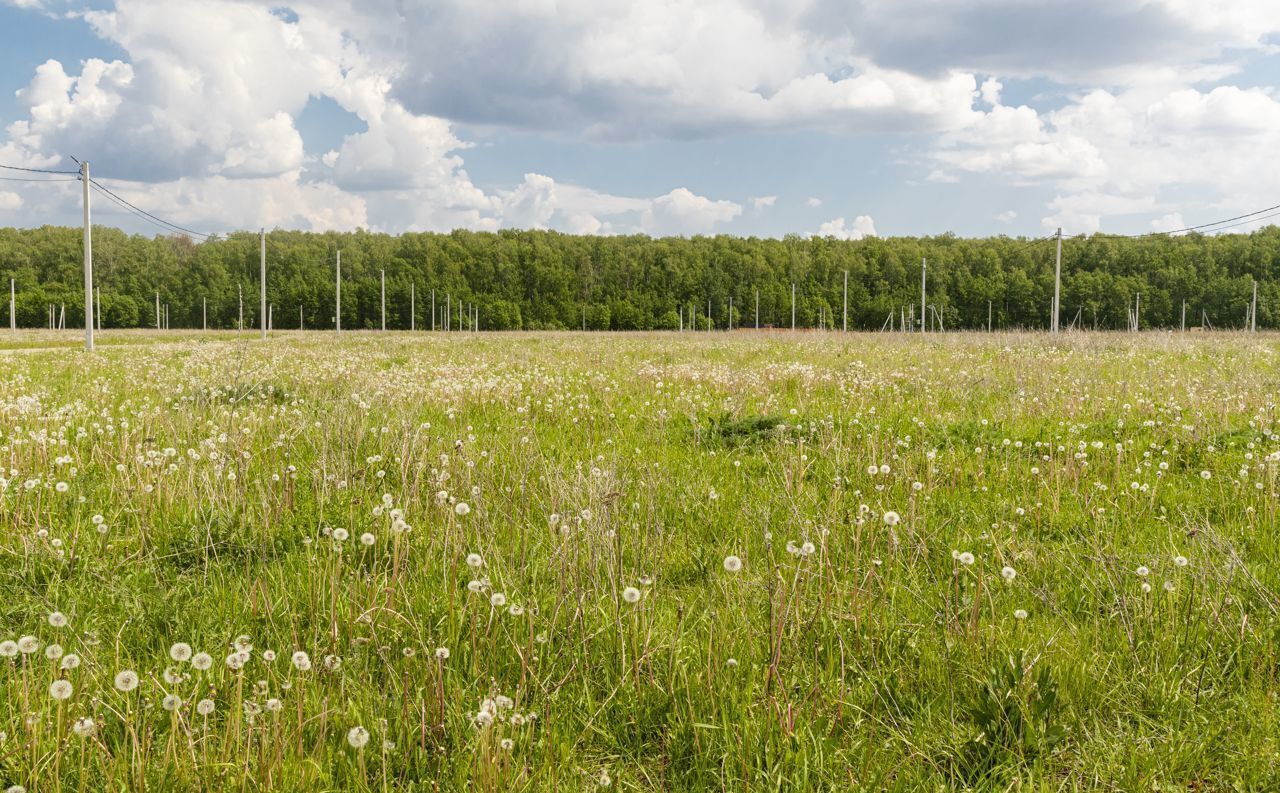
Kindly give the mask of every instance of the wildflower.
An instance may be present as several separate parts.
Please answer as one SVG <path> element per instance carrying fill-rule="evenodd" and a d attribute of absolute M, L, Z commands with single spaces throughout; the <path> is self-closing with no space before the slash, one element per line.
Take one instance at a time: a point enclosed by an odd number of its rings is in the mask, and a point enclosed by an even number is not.
<path fill-rule="evenodd" d="M 504 594 L 500 592 L 496 592 L 491 595 L 490 600 L 491 605 L 495 608 L 502 608 L 506 603 L 506 598 Z"/>
<path fill-rule="evenodd" d="M 10 658 L 15 657 L 18 653 L 18 644 L 12 640 L 6 640 L 1 642 L 0 643 L 0 657 Z"/>
<path fill-rule="evenodd" d="M 1015 619 L 1020 620 L 1025 620 L 1028 616 L 1027 610 L 1019 608 L 1014 611 L 1014 615 Z"/>
<path fill-rule="evenodd" d="M 23 654 L 29 655 L 37 651 L 40 646 L 39 640 L 33 636 L 27 635 L 19 638 L 17 645 L 18 650 Z"/>
<path fill-rule="evenodd" d="M 199 701 L 196 706 L 196 712 L 202 716 L 206 716 L 214 712 L 216 706 L 213 700 L 205 698 Z"/>
<path fill-rule="evenodd" d="M 1144 565 L 1137 568 L 1135 572 L 1140 577 L 1145 577 L 1149 575 L 1149 569 Z"/>
<path fill-rule="evenodd" d="M 88 716 L 77 719 L 73 724 L 72 729 L 74 734 L 81 738 L 87 739 L 93 735 L 96 729 L 96 724 L 93 718 Z"/>
<path fill-rule="evenodd" d="M 55 661 L 61 658 L 63 654 L 63 647 L 57 643 L 48 645 L 45 649 L 45 657 L 51 661 Z"/>
<path fill-rule="evenodd" d="M 59 679 L 52 682 L 49 687 L 49 693 L 52 698 L 58 701 L 64 701 L 70 698 L 73 692 L 73 687 L 69 680 L 63 679 Z"/>
<path fill-rule="evenodd" d="M 169 654 L 171 659 L 177 662 L 182 663 L 191 659 L 192 655 L 192 649 L 190 645 L 184 642 L 177 642 L 170 647 Z"/>
<path fill-rule="evenodd" d="M 201 671 L 207 670 L 211 668 L 213 661 L 212 657 L 208 653 L 202 652 L 196 652 L 191 658 L 191 663 L 194 668 Z"/>
<path fill-rule="evenodd" d="M 466 516 L 471 510 L 470 506 L 465 502 L 458 502 L 454 507 L 455 514 L 460 517 Z"/>
<path fill-rule="evenodd" d="M 900 521 L 900 515 L 894 511 L 886 511 L 883 516 L 883 520 L 885 524 L 891 527 L 896 526 Z"/>
<path fill-rule="evenodd" d="M 265 709 L 269 712 L 279 712 L 283 709 L 283 704 L 281 700 L 277 698 L 268 698 L 265 703 Z"/>
<path fill-rule="evenodd" d="M 339 527 L 334 529 L 332 533 L 333 539 L 338 542 L 343 542 L 347 540 L 349 536 L 348 530 Z"/>
<path fill-rule="evenodd" d="M 634 587 L 626 587 L 622 593 L 623 600 L 633 604 L 638 602 L 641 597 L 640 591 Z"/>
<path fill-rule="evenodd" d="M 1017 574 L 1015 569 L 1009 566 L 1004 566 L 1001 571 L 1001 575 L 1004 580 L 1008 582 L 1012 582 Z"/>
<path fill-rule="evenodd" d="M 1163 586 L 1166 592 L 1173 592 L 1175 588 L 1175 585 L 1173 581 L 1166 581 Z"/>
<path fill-rule="evenodd" d="M 361 535 L 360 540 L 361 544 L 367 547 L 373 546 L 377 540 L 372 533 L 366 532 Z"/>
<path fill-rule="evenodd" d="M 128 693 L 136 689 L 139 683 L 139 679 L 137 673 L 131 670 L 124 670 L 116 674 L 114 681 L 115 688 L 122 692 Z"/>
<path fill-rule="evenodd" d="M 62 657 L 60 665 L 61 669 L 66 670 L 72 670 L 80 666 L 81 660 L 77 654 L 71 653 Z"/>
<path fill-rule="evenodd" d="M 323 660 L 324 667 L 330 672 L 337 671 L 340 667 L 342 663 L 342 659 L 335 655 L 330 654 L 325 656 Z"/>
<path fill-rule="evenodd" d="M 1178 567 L 1185 567 L 1188 565 L 1188 561 L 1186 557 L 1179 555 L 1174 557 L 1174 564 Z"/>
<path fill-rule="evenodd" d="M 469 553 L 466 558 L 466 564 L 470 567 L 479 569 L 483 564 L 483 558 L 477 553 Z"/>
<path fill-rule="evenodd" d="M 47 616 L 48 623 L 51 627 L 60 628 L 67 626 L 68 620 L 66 616 L 60 611 L 54 611 Z"/>
<path fill-rule="evenodd" d="M 162 701 L 162 707 L 167 711 L 173 712 L 181 708 L 182 704 L 181 698 L 173 694 L 169 694 L 164 697 Z"/>
<path fill-rule="evenodd" d="M 1150 593 L 1152 589 L 1150 584 L 1144 581 L 1141 585 L 1141 591 L 1144 593 Z"/>
<path fill-rule="evenodd" d="M 370 738 L 369 731 L 362 726 L 355 726 L 350 729 L 347 734 L 347 741 L 350 746 L 358 750 L 363 749 L 367 744 Z"/>
<path fill-rule="evenodd" d="M 962 552 L 957 557 L 958 561 L 966 566 L 974 564 L 975 558 L 973 554 L 969 552 Z"/>
<path fill-rule="evenodd" d="M 742 568 L 743 564 L 741 559 L 735 555 L 731 555 L 724 558 L 723 565 L 725 571 L 732 573 L 739 572 Z"/>
<path fill-rule="evenodd" d="M 262 660 L 269 663 L 275 661 L 277 656 L 275 652 L 271 650 L 267 650 L 262 653 Z"/>
<path fill-rule="evenodd" d="M 311 668 L 311 661 L 308 654 L 303 651 L 297 651 L 292 654 L 291 661 L 294 667 L 299 671 L 309 671 Z"/>

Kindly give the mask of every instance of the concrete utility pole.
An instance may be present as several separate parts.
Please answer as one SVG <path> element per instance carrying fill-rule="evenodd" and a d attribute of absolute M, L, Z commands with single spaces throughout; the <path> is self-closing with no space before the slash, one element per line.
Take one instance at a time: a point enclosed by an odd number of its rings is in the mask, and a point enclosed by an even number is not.
<path fill-rule="evenodd" d="M 410 328 L 411 332 L 416 330 L 416 306 L 415 285 L 411 280 L 411 313 L 410 311 L 411 324 Z"/>
<path fill-rule="evenodd" d="M 708 300 L 707 319 L 707 331 L 710 332 L 712 324 L 711 321 L 711 302 L 712 301 Z"/>
<path fill-rule="evenodd" d="M 683 332 L 684 328 L 683 306 L 678 306 L 678 328 L 679 332 Z"/>
<path fill-rule="evenodd" d="M 431 330 L 436 331 L 436 303 L 435 290 L 431 289 Z"/>
<path fill-rule="evenodd" d="M 238 322 L 237 331 L 240 332 L 244 330 L 243 305 L 243 288 L 242 284 L 238 284 Z M 157 306 L 158 304 L 158 292 L 157 294 Z"/>
<path fill-rule="evenodd" d="M 202 297 L 202 330 L 207 332 L 207 297 Z"/>
<path fill-rule="evenodd" d="M 728 301 L 728 316 L 727 329 L 732 332 L 733 306 L 733 302 L 731 296 Z"/>
<path fill-rule="evenodd" d="M 299 308 L 299 330 L 301 331 L 305 330 L 304 325 L 304 320 L 303 307 L 300 303 Z"/>
<path fill-rule="evenodd" d="M 265 235 L 265 227 L 260 232 L 260 315 L 261 337 L 264 341 L 267 337 L 267 333 L 269 321 L 267 303 L 266 290 L 266 258 Z"/>
<path fill-rule="evenodd" d="M 1186 303 L 1185 298 L 1182 302 L 1181 313 L 1180 331 L 1185 333 L 1186 327 L 1185 323 L 1186 309 Z"/>
<path fill-rule="evenodd" d="M 1054 294 L 1052 310 L 1051 329 L 1052 333 L 1057 334 L 1059 330 L 1060 300 L 1061 263 L 1062 249 L 1062 230 L 1059 226 L 1056 233 L 1056 250 Z"/>
<path fill-rule="evenodd" d="M 267 317 L 267 322 L 268 330 L 274 330 L 273 319 L 273 310 L 274 306 L 272 302 L 272 304 L 268 304 Z"/>
<path fill-rule="evenodd" d="M 100 288 L 95 287 L 95 310 L 96 330 L 100 332 L 102 330 L 103 316 L 101 305 L 101 299 Z"/>
<path fill-rule="evenodd" d="M 157 330 L 161 330 L 161 315 L 159 293 L 157 290 L 155 296 L 155 304 L 156 326 Z"/>
<path fill-rule="evenodd" d="M 1257 326 L 1257 283 L 1256 279 L 1253 283 L 1253 292 L 1251 308 L 1251 332 L 1256 332 Z"/>
<path fill-rule="evenodd" d="M 796 298 L 795 291 L 796 289 L 794 281 L 791 286 L 791 327 L 792 331 L 796 331 Z"/>
<path fill-rule="evenodd" d="M 843 302 L 842 332 L 847 332 L 848 295 L 848 271 L 844 270 Z"/>
<path fill-rule="evenodd" d="M 15 281 L 12 277 L 10 280 L 11 286 L 10 313 L 9 317 L 11 334 L 16 335 L 16 290 Z"/>
<path fill-rule="evenodd" d="M 758 287 L 755 291 L 755 329 L 759 331 L 759 292 Z"/>
<path fill-rule="evenodd" d="M 90 179 L 89 162 L 82 162 L 80 167 L 83 193 L 83 242 L 85 305 L 85 350 L 91 352 L 94 348 L 94 327 L 93 282 L 91 227 L 90 194 Z"/>
<path fill-rule="evenodd" d="M 451 309 L 452 303 L 450 294 L 446 292 L 446 300 L 444 308 L 444 321 L 442 326 L 445 331 L 452 331 L 451 320 Z"/>
<path fill-rule="evenodd" d="M 340 333 L 341 327 L 341 253 L 340 249 L 336 253 L 336 270 L 335 293 L 335 331 Z"/>
<path fill-rule="evenodd" d="M 386 330 L 386 305 L 385 282 L 385 270 L 380 270 L 381 286 L 381 329 L 384 333 Z"/>
<path fill-rule="evenodd" d="M 922 334 L 926 332 L 926 277 L 927 259 L 922 257 L 921 299 L 921 305 L 920 320 L 921 326 L 920 331 Z"/>

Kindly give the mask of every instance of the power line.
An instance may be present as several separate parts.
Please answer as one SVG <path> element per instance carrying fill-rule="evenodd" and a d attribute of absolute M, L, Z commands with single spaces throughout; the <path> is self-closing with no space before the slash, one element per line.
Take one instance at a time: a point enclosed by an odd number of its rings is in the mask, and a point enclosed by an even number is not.
<path fill-rule="evenodd" d="M 38 183 L 67 182 L 79 181 L 79 179 L 74 177 L 60 178 L 40 178 L 18 177 L 0 177 L 0 181 L 11 182 Z"/>
<path fill-rule="evenodd" d="M 1208 229 L 1212 231 L 1219 231 L 1280 215 L 1280 204 L 1222 220 L 1174 230 L 1151 232 L 1140 234 L 1119 234 L 1099 233 L 1092 236 L 1122 238 L 1139 238 L 1186 233 Z M 1274 213 L 1259 217 L 1256 217 L 1265 213 Z"/>
<path fill-rule="evenodd" d="M 37 169 L 6 165 L 0 165 L 0 169 L 36 173 L 63 175 L 78 175 L 77 171 L 54 170 L 42 169 Z"/>
<path fill-rule="evenodd" d="M 90 181 L 93 186 L 113 200 L 156 224 L 169 229 L 194 236 L 208 239 L 212 235 L 199 232 L 183 227 L 165 220 L 145 211 L 111 191 L 96 180 L 91 178 Z"/>

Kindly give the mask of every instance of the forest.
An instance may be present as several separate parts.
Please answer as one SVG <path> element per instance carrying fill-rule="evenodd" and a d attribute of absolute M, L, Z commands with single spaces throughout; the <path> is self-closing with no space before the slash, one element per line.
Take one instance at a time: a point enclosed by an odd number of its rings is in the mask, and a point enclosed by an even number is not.
<path fill-rule="evenodd" d="M 796 327 L 840 329 L 847 271 L 849 330 L 878 330 L 918 318 L 922 262 L 925 258 L 930 327 L 944 330 L 1042 328 L 1049 326 L 1054 282 L 1055 241 L 999 237 L 968 239 L 952 235 L 841 240 L 830 238 L 578 236 L 543 230 L 386 234 L 273 230 L 266 235 L 268 297 L 275 329 L 333 329 L 336 252 L 341 251 L 342 329 L 380 328 L 383 272 L 388 329 L 440 327 L 447 295 L 455 328 L 474 305 L 480 330 L 552 329 L 629 330 L 748 327 L 760 327 L 791 327 L 793 283 Z M 1257 326 L 1274 328 L 1280 319 L 1280 229 L 1272 226 L 1248 234 L 1067 237 L 1063 241 L 1061 327 L 1125 329 L 1136 298 L 1142 328 L 1173 328 L 1186 326 L 1243 327 L 1257 283 Z M 196 242 L 186 237 L 129 235 L 111 227 L 93 228 L 95 282 L 100 291 L 103 328 L 154 327 L 157 292 L 172 328 L 233 328 L 243 311 L 245 327 L 258 327 L 259 234 L 247 232 Z M 18 327 L 46 327 L 51 304 L 64 313 L 66 327 L 83 323 L 82 231 L 78 228 L 0 229 L 0 279 L 14 281 Z M 9 300 L 2 300 L 0 314 L 8 325 Z"/>

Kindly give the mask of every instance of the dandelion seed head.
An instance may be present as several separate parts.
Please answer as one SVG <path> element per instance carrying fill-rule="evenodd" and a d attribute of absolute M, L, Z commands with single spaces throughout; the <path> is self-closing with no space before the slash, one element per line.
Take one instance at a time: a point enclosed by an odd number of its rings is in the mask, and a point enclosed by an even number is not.
<path fill-rule="evenodd" d="M 52 682 L 49 687 L 49 694 L 55 700 L 60 701 L 64 701 L 70 698 L 73 692 L 73 687 L 70 681 L 63 679 L 59 679 Z"/>
<path fill-rule="evenodd" d="M 355 726 L 350 729 L 347 734 L 347 742 L 353 748 L 359 750 L 364 748 L 370 740 L 370 734 L 368 730 L 362 726 Z"/>
<path fill-rule="evenodd" d="M 725 557 L 723 564 L 724 570 L 731 573 L 736 573 L 742 570 L 743 564 L 742 560 L 737 555 L 730 555 Z"/>

